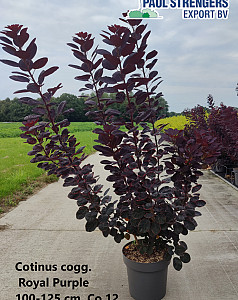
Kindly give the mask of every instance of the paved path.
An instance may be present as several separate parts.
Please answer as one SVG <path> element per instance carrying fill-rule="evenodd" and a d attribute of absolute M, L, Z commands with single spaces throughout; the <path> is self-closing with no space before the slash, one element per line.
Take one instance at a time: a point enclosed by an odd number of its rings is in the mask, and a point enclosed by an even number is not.
<path fill-rule="evenodd" d="M 68 188 L 62 188 L 62 180 L 48 186 L 24 202 L 0 219 L 1 252 L 0 259 L 0 300 L 7 300 L 19 299 L 28 300 L 44 300 L 48 299 L 73 300 L 126 300 L 133 299 L 129 296 L 126 269 L 122 261 L 121 246 L 115 243 L 112 238 L 104 238 L 100 232 L 87 233 L 84 229 L 84 222 L 74 219 L 77 208 L 76 202 L 67 198 Z M 167 292 L 164 300 L 238 300 L 238 192 L 208 171 L 201 181 L 203 185 L 202 198 L 207 201 L 207 205 L 200 210 L 204 216 L 197 218 L 199 226 L 184 239 L 188 244 L 192 260 L 189 264 L 185 265 L 180 272 L 175 271 L 170 264 L 169 270 Z M 103 183 L 106 176 L 98 164 L 100 159 L 97 153 L 88 158 L 96 167 L 96 174 L 101 175 Z M 28 294 L 33 296 L 15 296 L 18 294 Z M 38 270 L 45 267 L 45 271 Z"/>

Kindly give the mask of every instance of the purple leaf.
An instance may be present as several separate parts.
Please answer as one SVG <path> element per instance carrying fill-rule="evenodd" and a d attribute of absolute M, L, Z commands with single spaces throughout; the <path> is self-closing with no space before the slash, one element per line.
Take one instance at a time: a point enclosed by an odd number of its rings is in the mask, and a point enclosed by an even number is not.
<path fill-rule="evenodd" d="M 72 43 L 67 43 L 67 45 L 78 50 L 80 48 L 78 46 Z"/>
<path fill-rule="evenodd" d="M 101 58 L 93 65 L 93 69 L 97 69 L 103 60 L 103 58 Z"/>
<path fill-rule="evenodd" d="M 121 46 L 122 42 L 121 38 L 117 35 L 115 34 L 116 35 L 112 35 L 111 34 L 110 39 L 111 44 L 117 47 Z"/>
<path fill-rule="evenodd" d="M 171 162 L 167 161 L 165 163 L 166 167 L 170 169 L 174 169 L 174 166 Z"/>
<path fill-rule="evenodd" d="M 123 92 L 118 92 L 116 95 L 116 102 L 121 103 L 125 100 L 125 93 Z"/>
<path fill-rule="evenodd" d="M 83 75 L 75 77 L 76 80 L 84 81 L 88 81 L 90 79 L 90 75 Z"/>
<path fill-rule="evenodd" d="M 2 47 L 3 50 L 8 53 L 15 56 L 18 56 L 17 52 L 15 48 L 10 46 L 5 46 L 7 47 Z"/>
<path fill-rule="evenodd" d="M 11 39 L 10 41 L 8 38 L 4 37 L 0 37 L 0 41 L 1 40 L 6 43 L 12 45 Z"/>
<path fill-rule="evenodd" d="M 91 84 L 85 84 L 85 87 L 89 89 L 93 89 L 93 85 Z"/>
<path fill-rule="evenodd" d="M 108 109 L 105 111 L 105 115 L 119 115 L 122 113 L 118 110 L 114 109 Z"/>
<path fill-rule="evenodd" d="M 140 222 L 138 226 L 138 228 L 140 233 L 145 233 L 149 231 L 150 229 L 150 220 L 143 218 Z"/>
<path fill-rule="evenodd" d="M 149 117 L 150 118 L 152 112 L 149 108 L 147 111 L 143 111 L 138 117 L 140 121 L 141 122 L 148 121 Z"/>
<path fill-rule="evenodd" d="M 130 64 L 127 64 L 125 68 L 124 69 L 123 68 L 121 72 L 126 75 L 127 74 L 134 72 L 136 69 L 135 65 L 133 64 L 134 65 Z"/>
<path fill-rule="evenodd" d="M 141 39 L 141 34 L 136 32 L 133 32 L 131 36 L 131 37 L 137 41 Z"/>
<path fill-rule="evenodd" d="M 31 83 L 27 85 L 27 90 L 30 92 L 34 93 L 38 93 L 39 91 L 40 90 L 38 85 L 34 83 Z"/>
<path fill-rule="evenodd" d="M 143 33 L 147 26 L 148 25 L 139 25 L 136 29 L 136 33 L 140 33 L 141 35 Z"/>
<path fill-rule="evenodd" d="M 82 67 L 81 67 L 77 65 L 69 65 L 69 67 L 80 70 L 82 70 Z"/>
<path fill-rule="evenodd" d="M 66 101 L 62 101 L 59 105 L 57 109 L 57 113 L 58 115 L 62 114 L 63 109 L 64 109 L 67 102 Z"/>
<path fill-rule="evenodd" d="M 36 144 L 37 142 L 38 141 L 34 138 L 32 137 L 28 137 L 30 138 L 27 138 L 27 143 L 32 144 Z"/>
<path fill-rule="evenodd" d="M 139 25 L 142 21 L 141 19 L 135 20 L 137 19 L 128 19 L 127 21 L 131 26 L 135 26 Z"/>
<path fill-rule="evenodd" d="M 38 83 L 41 84 L 44 82 L 45 76 L 44 78 L 44 73 L 45 71 L 44 70 L 39 74 L 38 79 Z"/>
<path fill-rule="evenodd" d="M 154 78 L 156 75 L 157 77 L 158 71 L 152 71 L 151 73 L 150 71 L 149 78 Z"/>
<path fill-rule="evenodd" d="M 19 64 L 16 62 L 9 60 L 0 60 L 2 63 L 15 67 L 19 67 Z"/>
<path fill-rule="evenodd" d="M 192 193 L 196 193 L 197 192 L 201 189 L 202 185 L 200 184 L 197 185 L 192 188 Z"/>
<path fill-rule="evenodd" d="M 87 88 L 80 88 L 79 91 L 80 92 L 88 90 Z"/>
<path fill-rule="evenodd" d="M 35 40 L 37 39 L 34 38 L 27 48 L 26 51 L 26 58 L 29 59 L 33 59 L 37 51 L 37 47 L 35 43 Z"/>
<path fill-rule="evenodd" d="M 129 43 L 131 44 L 127 44 L 123 47 L 121 51 L 121 55 L 125 57 L 126 56 L 132 53 L 135 47 L 135 44 L 133 43 Z"/>
<path fill-rule="evenodd" d="M 41 58 L 35 61 L 33 64 L 32 68 L 34 69 L 38 69 L 42 68 L 47 64 L 48 60 L 48 58 L 44 57 L 45 58 Z"/>
<path fill-rule="evenodd" d="M 82 70 L 81 66 L 69 64 L 70 65 L 68 66 L 73 68 Z"/>
<path fill-rule="evenodd" d="M 83 41 L 83 40 L 78 39 L 77 37 L 73 37 L 73 41 L 78 44 L 81 45 L 82 45 Z"/>
<path fill-rule="evenodd" d="M 101 77 L 100 80 L 105 83 L 110 84 L 115 84 L 116 82 L 116 80 L 115 79 L 111 77 L 105 76 L 106 77 Z"/>
<path fill-rule="evenodd" d="M 26 59 L 27 60 L 22 60 L 22 58 L 19 62 L 19 66 L 21 70 L 26 71 L 30 71 L 32 68 L 33 64 L 32 60 Z"/>
<path fill-rule="evenodd" d="M 86 72 L 90 73 L 92 71 L 93 65 L 92 63 L 88 61 L 89 62 L 84 62 L 81 67 L 84 72 Z"/>
<path fill-rule="evenodd" d="M 78 210 L 76 214 L 76 218 L 79 219 L 83 219 L 88 211 L 89 211 L 88 207 L 84 206 L 81 206 Z M 70 199 L 70 195 L 69 193 L 69 197 Z"/>
<path fill-rule="evenodd" d="M 160 79 L 162 78 L 159 76 L 155 78 L 152 80 L 152 84 L 153 83 L 159 80 Z"/>
<path fill-rule="evenodd" d="M 123 81 L 124 77 L 121 73 L 122 72 L 116 71 L 118 72 L 113 73 L 112 77 L 114 77 L 112 78 L 116 80 L 116 82 L 119 82 Z"/>
<path fill-rule="evenodd" d="M 108 51 L 103 49 L 97 49 L 96 52 L 98 54 L 103 55 L 108 54 L 112 54 Z"/>
<path fill-rule="evenodd" d="M 151 32 L 152 31 L 148 31 L 144 36 L 142 39 L 141 46 L 142 46 L 146 45 L 147 40 Z"/>
<path fill-rule="evenodd" d="M 20 33 L 20 35 L 17 35 L 13 40 L 16 46 L 19 46 L 17 47 L 22 48 L 25 43 L 26 43 L 29 38 L 29 34 L 27 32 L 27 28 L 23 28 Z"/>
<path fill-rule="evenodd" d="M 37 114 L 42 115 L 46 113 L 46 109 L 42 107 L 35 107 L 35 109 L 34 107 L 32 111 Z"/>
<path fill-rule="evenodd" d="M 101 68 L 99 69 L 95 72 L 94 77 L 95 80 L 100 80 L 98 79 L 102 76 L 103 72 L 103 69 Z"/>
<path fill-rule="evenodd" d="M 73 50 L 73 52 L 74 56 L 84 62 L 87 60 L 84 54 L 81 52 L 77 50 Z"/>
<path fill-rule="evenodd" d="M 136 104 L 139 105 L 141 104 L 147 99 L 148 95 L 146 92 L 144 92 L 140 93 L 140 94 L 136 96 Z"/>
<path fill-rule="evenodd" d="M 150 52 L 146 55 L 146 60 L 150 59 L 154 57 L 158 54 L 158 51 L 154 50 Z"/>
<path fill-rule="evenodd" d="M 130 54 L 125 60 L 123 64 L 123 67 L 125 67 L 129 64 L 135 65 L 136 64 L 140 61 L 144 54 L 144 52 L 142 51 L 139 52 Z"/>
<path fill-rule="evenodd" d="M 29 82 L 30 81 L 29 78 L 22 76 L 13 75 L 9 77 L 11 79 L 15 81 L 24 82 Z"/>
<path fill-rule="evenodd" d="M 117 67 L 120 62 L 120 60 L 116 57 L 110 54 L 106 54 L 104 55 L 105 59 L 106 59 L 113 65 Z"/>
<path fill-rule="evenodd" d="M 84 52 L 87 52 L 88 51 L 93 47 L 94 39 L 87 39 L 81 46 L 81 50 Z"/>
<path fill-rule="evenodd" d="M 121 90 L 125 90 L 128 86 L 128 84 L 126 83 L 120 83 L 122 84 L 118 84 L 113 87 L 116 89 Z"/>
<path fill-rule="evenodd" d="M 146 67 L 147 68 L 150 70 L 152 69 L 158 60 L 159 59 L 154 59 L 151 63 L 147 64 Z"/>
<path fill-rule="evenodd" d="M 105 93 L 113 93 L 117 92 L 117 90 L 116 86 L 114 87 L 104 87 L 103 90 Z"/>
<path fill-rule="evenodd" d="M 48 69 L 45 71 L 44 72 L 44 77 L 51 75 L 53 73 L 59 69 L 59 67 L 57 66 L 53 66 L 55 67 L 52 67 Z"/>
<path fill-rule="evenodd" d="M 203 200 L 200 200 L 196 201 L 196 206 L 198 207 L 202 207 L 206 205 L 206 202 Z"/>
<path fill-rule="evenodd" d="M 106 69 L 110 70 L 114 70 L 118 67 L 112 64 L 106 59 L 105 58 L 102 62 L 102 66 Z"/>
<path fill-rule="evenodd" d="M 35 100 L 29 97 L 23 97 L 19 99 L 20 102 L 25 104 L 32 105 L 39 105 L 40 102 L 37 100 Z"/>
<path fill-rule="evenodd" d="M 71 113 L 75 111 L 73 108 L 71 108 L 66 110 L 62 113 L 64 114 Z"/>
<path fill-rule="evenodd" d="M 92 100 L 87 100 L 86 102 L 85 100 L 85 105 L 93 106 L 96 105 L 96 102 Z"/>
<path fill-rule="evenodd" d="M 93 148 L 97 151 L 101 152 L 103 155 L 108 157 L 113 155 L 113 150 L 112 152 L 111 148 L 104 146 L 98 145 L 94 145 Z"/>
<path fill-rule="evenodd" d="M 25 93 L 29 91 L 26 89 L 23 90 L 19 90 L 14 92 L 14 94 L 23 93 Z"/>
<path fill-rule="evenodd" d="M 152 93 L 156 90 L 159 85 L 159 84 L 163 82 L 163 80 L 162 80 L 160 81 L 159 81 L 156 85 L 152 87 L 151 91 Z"/>

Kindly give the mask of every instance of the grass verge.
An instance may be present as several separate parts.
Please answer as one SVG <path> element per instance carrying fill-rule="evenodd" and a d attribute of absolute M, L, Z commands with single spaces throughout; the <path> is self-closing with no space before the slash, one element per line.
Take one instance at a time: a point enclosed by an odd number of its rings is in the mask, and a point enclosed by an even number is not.
<path fill-rule="evenodd" d="M 16 205 L 21 201 L 25 199 L 49 183 L 57 180 L 57 176 L 47 176 L 45 172 L 41 169 L 37 168 L 37 165 L 30 162 L 32 157 L 26 154 L 32 149 L 32 146 L 25 143 L 23 139 L 19 138 L 0 138 L 0 213 L 4 213 Z M 84 153 L 89 155 L 95 151 L 93 148 L 94 142 L 96 135 L 89 131 L 73 132 L 73 133 L 80 142 L 80 146 L 86 145 Z"/>
<path fill-rule="evenodd" d="M 1 198 L 0 201 L 0 214 L 6 213 L 6 212 L 10 211 L 13 207 L 17 206 L 20 201 L 24 201 L 25 200 L 30 196 L 34 194 L 38 191 L 43 188 L 50 183 L 52 183 L 58 181 L 58 179 L 55 175 L 47 176 L 47 174 L 43 174 L 36 178 L 38 179 L 30 180 L 29 180 L 21 185 L 21 188 L 10 194 Z"/>

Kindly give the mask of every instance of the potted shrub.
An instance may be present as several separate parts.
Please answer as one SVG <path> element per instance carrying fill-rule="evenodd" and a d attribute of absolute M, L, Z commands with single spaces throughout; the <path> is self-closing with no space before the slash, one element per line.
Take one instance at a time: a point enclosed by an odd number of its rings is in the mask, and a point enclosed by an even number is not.
<path fill-rule="evenodd" d="M 186 243 L 181 240 L 181 235 L 187 235 L 189 230 L 194 230 L 197 225 L 195 217 L 202 215 L 196 209 L 205 205 L 205 201 L 199 199 L 201 186 L 198 181 L 204 167 L 212 163 L 218 154 L 216 140 L 206 131 L 197 129 L 181 131 L 170 129 L 163 133 L 163 126 L 156 128 L 154 124 L 157 118 L 157 111 L 161 109 L 158 105 L 158 100 L 162 93 L 155 92 L 161 81 L 157 71 L 153 70 L 156 63 L 157 50 L 146 52 L 148 38 L 150 34 L 140 20 L 121 19 L 125 26 L 116 25 L 108 26 L 108 30 L 102 33 L 103 40 L 112 50 L 94 47 L 94 38 L 86 32 L 79 32 L 73 38 L 73 42 L 68 44 L 79 63 L 69 65 L 80 73 L 74 79 L 87 83 L 79 91 L 94 91 L 94 95 L 87 97 L 85 103 L 88 108 L 87 115 L 91 116 L 99 127 L 93 131 L 98 135 L 94 148 L 102 154 L 101 164 L 111 173 L 106 179 L 113 184 L 113 188 L 118 200 L 113 201 L 108 189 L 99 184 L 91 163 L 83 164 L 86 157 L 80 144 L 67 128 L 69 124 L 68 119 L 58 120 L 59 115 L 66 114 L 64 101 L 57 105 L 51 99 L 61 87 L 61 83 L 52 88 L 45 89 L 45 79 L 56 71 L 58 67 L 45 68 L 49 59 L 45 57 L 36 59 L 37 48 L 35 39 L 28 41 L 29 35 L 26 28 L 17 24 L 8 26 L 2 31 L 1 42 L 3 50 L 15 57 L 14 60 L 0 60 L 6 64 L 16 68 L 10 79 L 25 83 L 26 87 L 15 94 L 25 94 L 18 100 L 32 107 L 33 114 L 26 117 L 23 122 L 21 137 L 34 147 L 28 154 L 33 157 L 30 161 L 48 172 L 64 179 L 64 186 L 73 186 L 68 198 L 75 199 L 79 208 L 76 214 L 77 219 L 86 219 L 85 229 L 89 232 L 99 229 L 105 237 L 112 236 L 117 243 L 132 238 L 133 242 L 123 248 L 126 263 L 132 264 L 131 255 L 140 257 L 136 264 L 140 271 L 144 267 L 154 272 L 158 259 L 165 268 L 165 273 L 160 277 L 163 282 L 162 291 L 158 291 L 158 280 L 155 286 L 156 291 L 148 295 L 151 286 L 146 286 L 152 281 L 140 279 L 134 274 L 147 294 L 146 299 L 161 299 L 165 293 L 167 267 L 171 259 L 176 270 L 181 270 L 182 264 L 190 261 Z M 118 103 L 126 103 L 127 109 L 124 116 L 114 107 Z M 130 291 L 135 300 L 142 299 L 135 290 L 133 282 Z M 113 93 L 117 97 L 105 98 L 105 93 Z"/>

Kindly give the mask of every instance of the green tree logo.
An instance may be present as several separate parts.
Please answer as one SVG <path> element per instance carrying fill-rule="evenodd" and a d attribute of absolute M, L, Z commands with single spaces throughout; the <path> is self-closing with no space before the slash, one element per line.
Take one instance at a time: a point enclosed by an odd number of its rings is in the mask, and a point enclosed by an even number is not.
<path fill-rule="evenodd" d="M 138 10 L 131 10 L 129 13 L 129 18 L 161 18 L 157 12 L 150 9 L 146 9 L 140 10 L 136 9 Z"/>
<path fill-rule="evenodd" d="M 143 13 L 142 16 L 144 18 L 150 18 L 150 14 L 147 12 L 145 13 Z"/>
<path fill-rule="evenodd" d="M 129 17 L 132 18 L 143 18 L 142 15 L 143 15 L 141 11 L 137 10 L 133 10 L 135 11 L 130 11 L 129 13 Z"/>

